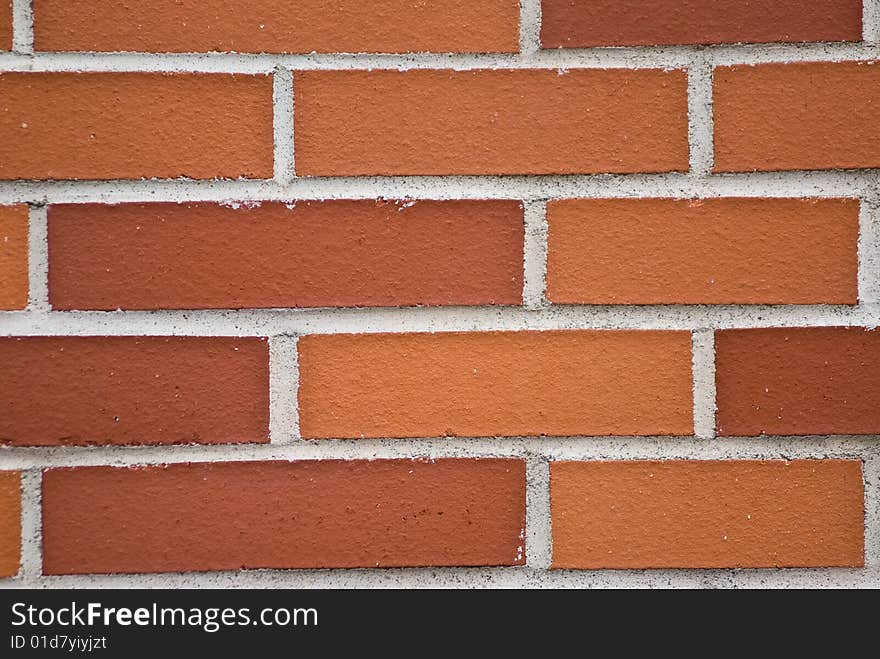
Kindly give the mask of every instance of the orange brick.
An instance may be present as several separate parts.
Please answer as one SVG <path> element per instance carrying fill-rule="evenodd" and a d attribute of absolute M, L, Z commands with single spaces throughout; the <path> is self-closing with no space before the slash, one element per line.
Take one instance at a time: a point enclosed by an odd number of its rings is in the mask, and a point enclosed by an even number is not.
<path fill-rule="evenodd" d="M 408 0 L 335 0 L 331 5 L 325 0 L 240 0 L 231 4 L 228 0 L 153 0 L 125 3 L 114 0 L 34 0 L 35 42 L 37 50 L 181 52 L 267 52 L 271 53 L 394 52 L 517 52 L 519 45 L 519 0 L 433 0 L 419 3 Z"/>
<path fill-rule="evenodd" d="M 872 62 L 809 63 L 744 65 L 716 68 L 714 78 L 715 168 L 721 172 L 866 168 L 880 168 L 880 64 Z"/>
<path fill-rule="evenodd" d="M 0 112 L 0 179 L 119 179 L 191 177 L 196 179 L 219 178 L 271 178 L 273 174 L 273 117 L 271 77 L 216 74 L 91 73 L 1 73 L 0 92 L 4 112 Z"/>
<path fill-rule="evenodd" d="M 547 70 L 510 70 L 310 71 L 294 73 L 296 154 L 297 173 L 308 176 L 328 175 L 554 174 L 685 171 L 688 167 L 686 75 L 684 71 L 581 69 L 567 71 Z"/>
<path fill-rule="evenodd" d="M 28 303 L 29 284 L 28 265 L 28 206 L 0 206 L 0 310 L 11 310 L 24 309 Z"/>
<path fill-rule="evenodd" d="M 684 435 L 692 433 L 691 333 L 652 331 L 552 331 L 540 332 L 332 335 L 305 336 L 299 340 L 300 424 L 302 435 L 309 438 L 360 437 L 595 435 Z"/>
<path fill-rule="evenodd" d="M 551 462 L 551 496 L 554 568 L 586 569 L 827 567 L 864 565 L 864 517 L 861 461 L 855 460 L 737 461 L 669 461 L 587 462 Z"/>
<path fill-rule="evenodd" d="M 522 300 L 523 256 L 523 213 L 520 201 L 401 201 L 365 200 L 260 204 L 231 208 L 213 204 L 127 204 L 110 206 L 79 204 L 53 206 L 49 208 L 50 298 L 53 309 L 135 309 L 520 304 Z"/>
<path fill-rule="evenodd" d="M 862 0 L 710 0 L 552 0 L 543 0 L 541 33 L 543 48 L 738 43 L 831 41 L 862 41 Z"/>
<path fill-rule="evenodd" d="M 21 551 L 21 495 L 20 476 L 19 472 L 0 471 L 0 578 L 16 576 L 19 572 Z"/>
<path fill-rule="evenodd" d="M 186 464 L 134 468 L 94 467 L 47 470 L 43 479 L 43 524 L 44 574 L 173 572 L 259 568 L 292 568 L 520 565 L 524 563 L 525 469 L 522 459 L 443 459 L 437 460 L 316 461 Z"/>
<path fill-rule="evenodd" d="M 716 331 L 717 428 L 719 434 L 736 436 L 783 435 L 880 434 L 880 331 L 854 327 L 818 327 L 814 328 L 776 328 Z"/>
<path fill-rule="evenodd" d="M 549 202 L 547 295 L 552 302 L 568 304 L 855 304 L 857 300 L 859 201 L 852 199 L 730 199 L 692 200 L 650 199 L 580 199 Z"/>

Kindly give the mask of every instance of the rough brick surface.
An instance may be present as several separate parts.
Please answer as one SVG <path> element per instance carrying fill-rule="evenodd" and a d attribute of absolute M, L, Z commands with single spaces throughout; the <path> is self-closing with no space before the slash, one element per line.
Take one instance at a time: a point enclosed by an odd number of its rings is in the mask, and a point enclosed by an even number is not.
<path fill-rule="evenodd" d="M 738 43 L 832 41 L 860 41 L 862 37 L 862 0 L 705 0 L 550 0 L 542 0 L 542 44 L 543 48 Z"/>
<path fill-rule="evenodd" d="M 682 171 L 688 169 L 686 75 L 684 71 L 580 69 L 576 70 L 513 70 L 307 71 L 294 74 L 296 169 L 302 175 L 543 174 Z"/>
<path fill-rule="evenodd" d="M 211 337 L 29 337 L 0 339 L 0 443 L 15 445 L 118 444 L 227 443 L 268 441 L 268 351 L 266 339 Z"/>
<path fill-rule="evenodd" d="M 551 463 L 551 494 L 554 568 L 730 568 L 857 566 L 864 564 L 863 494 L 861 462 L 857 460 L 687 461 L 565 462 Z"/>
<path fill-rule="evenodd" d="M 548 206 L 549 231 L 547 293 L 551 302 L 602 304 L 856 304 L 857 298 L 859 200 L 773 199 L 715 199 L 693 200 L 651 199 L 582 199 L 550 202 Z"/>
<path fill-rule="evenodd" d="M 880 66 L 875 62 L 809 63 L 743 65 L 716 68 L 714 74 L 715 166 L 716 171 L 803 170 L 845 168 L 875 168 L 880 166 Z"/>
<path fill-rule="evenodd" d="M 573 331 L 569 332 L 522 332 L 305 336 L 299 340 L 300 424 L 304 438 L 365 437 L 690 434 L 693 430 L 690 333 L 680 332 Z"/>
<path fill-rule="evenodd" d="M 28 301 L 29 280 L 28 273 L 28 207 L 23 205 L 0 206 L 0 310 L 14 310 L 26 308 Z"/>
<path fill-rule="evenodd" d="M 108 73 L 0 73 L 0 93 L 4 111 L 0 115 L 0 179 L 57 179 L 208 178 L 271 178 L 273 174 L 273 132 L 272 77 L 210 74 Z"/>
<path fill-rule="evenodd" d="M 0 578 L 15 576 L 19 571 L 21 551 L 21 496 L 20 473 L 10 471 L 0 471 Z"/>
<path fill-rule="evenodd" d="M 522 301 L 523 213 L 520 201 L 354 201 L 242 204 L 232 208 L 211 204 L 130 204 L 115 206 L 81 205 L 52 206 L 49 210 L 50 300 L 54 309 L 135 309 L 518 304 Z"/>
<path fill-rule="evenodd" d="M 209 51 L 290 53 L 371 52 L 512 52 L 518 49 L 519 25 L 519 0 L 433 0 L 424 3 L 416 0 L 335 0 L 331 5 L 324 0 L 247 0 L 231 3 L 225 0 L 153 0 L 131 3 L 114 0 L 34 0 L 35 44 L 38 50 L 177 52 L 205 52 Z"/>
<path fill-rule="evenodd" d="M 11 50 L 13 45 L 13 31 L 12 4 L 11 0 L 0 0 L 0 51 L 5 50 Z"/>
<path fill-rule="evenodd" d="M 777 328 L 716 331 L 717 426 L 720 435 L 763 435 L 880 434 L 880 332 L 861 328 Z"/>
<path fill-rule="evenodd" d="M 525 485 L 524 461 L 511 459 L 459 460 L 429 460 L 329 461 L 189 464 L 133 469 L 105 467 L 48 470 L 43 479 L 43 528 L 44 570 L 45 574 L 172 571 L 270 568 L 517 565 L 524 563 Z"/>

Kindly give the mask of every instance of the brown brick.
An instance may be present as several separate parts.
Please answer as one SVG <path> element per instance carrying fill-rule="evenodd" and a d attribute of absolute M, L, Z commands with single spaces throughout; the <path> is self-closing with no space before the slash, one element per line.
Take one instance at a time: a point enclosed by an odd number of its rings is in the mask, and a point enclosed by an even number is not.
<path fill-rule="evenodd" d="M 17 310 L 24 309 L 28 303 L 29 284 L 28 263 L 28 207 L 23 205 L 15 206 L 0 206 L 0 310 Z"/>
<path fill-rule="evenodd" d="M 268 441 L 268 351 L 266 339 L 213 337 L 29 337 L 0 339 L 0 443 L 15 445 L 229 443 Z"/>
<path fill-rule="evenodd" d="M 524 461 L 511 459 L 443 459 L 435 460 L 323 461 L 184 464 L 134 468 L 93 467 L 48 470 L 43 477 L 43 530 L 44 570 L 45 574 L 163 572 L 281 568 L 519 565 L 524 563 L 525 485 Z"/>
<path fill-rule="evenodd" d="M 19 572 L 21 551 L 21 488 L 19 472 L 5 471 L 0 471 L 0 578 L 16 576 Z"/>
<path fill-rule="evenodd" d="M 212 204 L 61 205 L 49 208 L 50 299 L 54 309 L 141 309 L 520 304 L 522 299 L 523 215 L 520 201 L 381 201 L 348 201 L 246 204 L 233 208 Z"/>
<path fill-rule="evenodd" d="M 857 327 L 818 327 L 814 328 L 776 328 L 716 331 L 717 426 L 719 434 L 740 436 L 775 435 L 880 434 L 880 332 Z"/>
<path fill-rule="evenodd" d="M 674 0 L 542 0 L 542 46 L 546 48 L 741 43 L 832 41 L 862 41 L 862 0 Z"/>

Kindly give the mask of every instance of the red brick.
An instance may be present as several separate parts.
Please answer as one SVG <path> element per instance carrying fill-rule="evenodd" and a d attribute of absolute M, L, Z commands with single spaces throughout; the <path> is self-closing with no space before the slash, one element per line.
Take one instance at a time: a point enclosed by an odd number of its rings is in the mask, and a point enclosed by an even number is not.
<path fill-rule="evenodd" d="M 237 0 L 153 0 L 125 3 L 114 0 L 34 0 L 36 49 L 41 50 L 178 52 L 268 52 L 272 53 L 393 52 L 517 52 L 519 45 L 519 0 L 433 0 L 421 3 L 410 0 L 334 0 L 331 6 L 324 0 Z"/>
<path fill-rule="evenodd" d="M 296 173 L 306 176 L 488 174 L 554 174 L 687 171 L 688 165 L 686 75 L 684 71 L 591 69 L 564 70 L 510 70 L 310 71 L 294 73 L 296 154 Z"/>
<path fill-rule="evenodd" d="M 21 551 L 21 494 L 20 473 L 11 471 L 0 471 L 0 578 L 16 576 L 19 572 Z"/>
<path fill-rule="evenodd" d="M 831 41 L 862 41 L 862 0 L 695 0 L 542 0 L 542 46 L 546 48 L 741 43 Z"/>
<path fill-rule="evenodd" d="M 37 445 L 217 443 L 268 442 L 268 351 L 266 339 L 213 337 L 27 337 L 0 339 L 0 443 L 18 446 Z"/>
<path fill-rule="evenodd" d="M 870 168 L 880 168 L 880 64 L 873 62 L 808 63 L 744 65 L 715 68 L 714 80 L 715 170 L 720 172 Z"/>
<path fill-rule="evenodd" d="M 271 178 L 273 174 L 273 117 L 271 77 L 215 74 L 101 73 L 1 73 L 0 86 L 0 179 L 41 179 L 236 178 Z"/>
<path fill-rule="evenodd" d="M 50 300 L 55 309 L 131 309 L 520 304 L 522 300 L 523 216 L 520 201 L 365 201 L 298 202 L 294 204 L 266 203 L 255 207 L 246 203 L 234 209 L 213 204 L 62 205 L 49 208 Z"/>
<path fill-rule="evenodd" d="M 48 470 L 43 477 L 43 568 L 45 574 L 162 572 L 280 568 L 520 565 L 524 563 L 525 477 L 524 461 L 511 459 L 446 459 L 430 460 L 324 461 L 184 464 L 136 468 L 95 467 Z"/>
<path fill-rule="evenodd" d="M 857 327 L 819 327 L 815 328 L 778 328 L 716 331 L 717 428 L 719 434 L 736 436 L 783 435 L 880 434 L 880 332 Z"/>
<path fill-rule="evenodd" d="M 552 302 L 570 304 L 851 304 L 857 303 L 859 201 L 854 199 L 756 199 L 733 198 L 696 200 L 649 199 L 583 199 L 552 201 L 548 204 L 549 228 L 547 294 Z"/>
<path fill-rule="evenodd" d="M 12 0 L 0 0 L 0 50 L 11 50 L 13 45 L 13 25 Z"/>
<path fill-rule="evenodd" d="M 24 204 L 14 206 L 0 206 L 0 310 L 22 310 L 28 305 L 29 284 L 28 261 L 28 225 L 29 209 Z"/>
<path fill-rule="evenodd" d="M 692 433 L 691 333 L 638 331 L 554 331 L 414 334 L 311 335 L 299 339 L 300 427 L 304 438 L 327 438 L 456 436 L 593 435 L 686 435 Z"/>
<path fill-rule="evenodd" d="M 612 462 L 551 462 L 551 495 L 553 542 L 553 567 L 581 569 L 833 567 L 861 567 L 864 563 L 864 518 L 861 462 L 857 460 L 689 461 L 671 460 Z"/>

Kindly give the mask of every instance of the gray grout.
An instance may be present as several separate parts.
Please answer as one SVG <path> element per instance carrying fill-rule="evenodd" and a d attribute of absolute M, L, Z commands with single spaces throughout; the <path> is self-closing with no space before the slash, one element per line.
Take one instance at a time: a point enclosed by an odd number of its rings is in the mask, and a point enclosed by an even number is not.
<path fill-rule="evenodd" d="M 863 0 L 863 35 L 864 41 L 873 44 L 880 45 L 880 0 Z"/>
<path fill-rule="evenodd" d="M 32 467 L 22 473 L 22 511 L 21 534 L 22 541 L 21 570 L 18 578 L 30 586 L 34 586 L 42 574 L 42 473 L 40 467 Z"/>
<path fill-rule="evenodd" d="M 541 0 L 520 0 L 520 53 L 525 56 L 538 54 L 541 50 L 541 41 L 540 37 L 541 23 Z"/>
<path fill-rule="evenodd" d="M 864 198 L 860 208 L 858 251 L 858 298 L 860 302 L 870 304 L 880 304 L 880 196 Z"/>
<path fill-rule="evenodd" d="M 688 102 L 690 165 L 691 174 L 697 176 L 705 176 L 711 173 L 714 163 L 713 95 L 712 80 L 712 68 L 707 59 L 704 52 L 700 52 L 694 59 L 688 70 Z"/>
<path fill-rule="evenodd" d="M 29 206 L 28 254 L 29 298 L 28 309 L 38 313 L 50 311 L 48 281 L 48 237 L 47 207 L 43 206 Z"/>
<path fill-rule="evenodd" d="M 270 356 L 270 440 L 273 445 L 283 445 L 293 443 L 300 437 L 297 396 L 299 381 L 297 346 L 298 337 L 281 335 L 270 338 L 269 348 Z"/>
<path fill-rule="evenodd" d="M 876 568 L 880 567 L 880 456 L 876 455 L 866 456 L 864 463 L 865 503 L 865 564 Z"/>
<path fill-rule="evenodd" d="M 13 52 L 26 56 L 28 56 L 34 52 L 33 13 L 31 0 L 12 0 L 13 34 Z"/>
<path fill-rule="evenodd" d="M 698 329 L 693 334 L 692 340 L 693 362 L 693 396 L 694 432 L 697 437 L 704 439 L 711 439 L 715 437 L 716 394 L 715 381 L 715 356 L 714 329 Z"/>
<path fill-rule="evenodd" d="M 548 569 L 552 561 L 552 542 L 550 492 L 550 471 L 548 459 L 538 454 L 526 454 L 526 476 L 527 480 L 526 501 L 526 527 L 525 548 L 527 565 L 534 569 Z M 538 438 L 537 442 L 544 441 Z"/>
<path fill-rule="evenodd" d="M 294 101 L 293 76 L 290 70 L 280 67 L 275 70 L 273 78 L 274 134 L 274 173 L 275 181 L 281 185 L 288 184 L 294 177 Z"/>
<path fill-rule="evenodd" d="M 524 202 L 524 266 L 523 289 L 523 304 L 526 309 L 536 311 L 546 308 L 548 304 L 546 296 L 547 252 L 548 229 L 547 222 L 547 203 L 542 201 Z"/>

